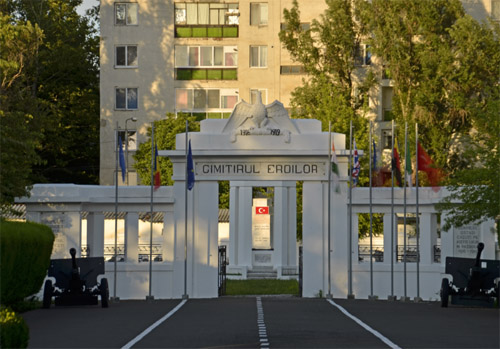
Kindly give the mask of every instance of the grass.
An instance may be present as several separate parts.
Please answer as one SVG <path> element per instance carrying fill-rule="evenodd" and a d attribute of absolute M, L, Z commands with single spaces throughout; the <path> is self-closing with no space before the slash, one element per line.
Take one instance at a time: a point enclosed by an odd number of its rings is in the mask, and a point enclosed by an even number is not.
<path fill-rule="evenodd" d="M 268 279 L 246 280 L 229 280 L 228 278 L 226 286 L 226 295 L 273 295 L 282 294 L 299 295 L 299 285 L 297 280 L 280 280 Z"/>

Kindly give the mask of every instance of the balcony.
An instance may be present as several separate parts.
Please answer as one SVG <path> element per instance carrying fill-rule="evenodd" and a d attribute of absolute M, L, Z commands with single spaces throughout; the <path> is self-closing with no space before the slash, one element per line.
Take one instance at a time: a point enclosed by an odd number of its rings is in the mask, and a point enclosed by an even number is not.
<path fill-rule="evenodd" d="M 178 80 L 237 80 L 237 68 L 175 68 L 175 79 Z"/>
<path fill-rule="evenodd" d="M 237 38 L 239 34 L 239 29 L 238 25 L 175 25 L 175 37 L 178 38 Z"/>

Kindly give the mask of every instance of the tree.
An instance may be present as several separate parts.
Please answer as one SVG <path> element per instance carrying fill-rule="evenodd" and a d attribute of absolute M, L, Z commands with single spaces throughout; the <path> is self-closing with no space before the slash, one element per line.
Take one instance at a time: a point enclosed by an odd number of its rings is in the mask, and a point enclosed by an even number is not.
<path fill-rule="evenodd" d="M 360 79 L 363 74 L 355 64 L 356 56 L 367 33 L 367 27 L 363 21 L 354 19 L 362 17 L 361 13 L 366 10 L 367 3 L 362 0 L 326 0 L 327 8 L 318 20 L 313 20 L 309 29 L 304 29 L 301 24 L 298 4 L 295 0 L 291 9 L 284 9 L 284 15 L 285 29 L 279 33 L 280 40 L 290 54 L 292 59 L 303 66 L 307 74 L 307 79 L 303 79 L 303 85 L 296 88 L 292 93 L 291 105 L 295 115 L 321 120 L 325 131 L 328 127 L 328 122 L 332 122 L 332 131 L 349 134 L 349 122 L 353 121 L 356 141 L 359 149 L 365 147 L 368 143 L 367 121 L 365 117 L 368 107 L 368 99 L 364 97 L 375 82 L 371 69 Z"/>
<path fill-rule="evenodd" d="M 33 118 L 37 111 L 37 101 L 32 95 L 29 87 L 30 81 L 28 72 L 34 63 L 39 48 L 42 43 L 43 33 L 39 27 L 28 22 L 12 18 L 2 9 L 0 16 L 0 75 L 1 80 L 0 91 L 0 144 L 1 148 L 0 165 L 0 205 L 3 210 L 14 201 L 15 197 L 28 195 L 31 182 L 31 171 L 32 165 L 41 160 L 35 151 L 42 135 L 38 130 L 39 123 Z"/>
<path fill-rule="evenodd" d="M 184 133 L 186 128 L 186 119 L 188 122 L 190 132 L 196 132 L 200 130 L 200 125 L 195 118 L 181 113 L 176 116 L 174 114 L 168 113 L 165 119 L 154 122 L 155 128 L 155 141 L 159 150 L 175 150 L 176 135 L 179 133 Z M 134 156 L 135 161 L 134 166 L 142 184 L 147 185 L 151 185 L 151 126 L 147 131 L 147 140 L 140 144 Z M 171 161 L 168 159 L 159 158 L 161 183 L 163 185 L 173 185 L 174 181 L 172 179 L 173 169 Z"/>
<path fill-rule="evenodd" d="M 34 23 L 43 31 L 44 41 L 36 53 L 34 63 L 27 72 L 32 96 L 36 99 L 37 107 L 33 116 L 39 124 L 43 136 L 37 147 L 37 153 L 42 162 L 32 164 L 32 182 L 80 183 L 97 183 L 99 167 L 99 87 L 98 64 L 99 39 L 95 28 L 90 25 L 90 18 L 82 17 L 76 12 L 76 8 L 81 4 L 82 0 L 12 0 L 8 9 L 12 15 L 22 21 Z"/>
<path fill-rule="evenodd" d="M 448 189 L 452 192 L 437 208 L 442 211 L 448 211 L 447 220 L 442 228 L 448 231 L 452 226 L 459 226 L 491 219 L 497 220 L 497 234 L 499 233 L 498 222 L 500 215 L 500 179 L 498 175 L 500 168 L 499 144 L 500 140 L 500 120 L 499 116 L 500 104 L 500 74 L 498 70 L 500 63 L 500 26 L 495 22 L 479 24 L 470 17 L 465 17 L 457 22 L 449 32 L 455 44 L 454 54 L 456 58 L 452 81 L 453 85 L 451 102 L 458 116 L 470 120 L 471 130 L 459 138 L 460 144 L 455 149 L 461 159 L 462 166 L 448 178 Z M 463 203 L 458 206 L 456 202 Z"/>

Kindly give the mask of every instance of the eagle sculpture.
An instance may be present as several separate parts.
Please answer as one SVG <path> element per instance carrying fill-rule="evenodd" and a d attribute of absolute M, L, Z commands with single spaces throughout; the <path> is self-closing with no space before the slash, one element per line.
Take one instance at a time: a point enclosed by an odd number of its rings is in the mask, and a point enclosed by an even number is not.
<path fill-rule="evenodd" d="M 288 143 L 291 131 L 295 133 L 299 133 L 295 125 L 290 119 L 287 112 L 282 103 L 276 100 L 272 103 L 268 105 L 263 105 L 260 90 L 257 94 L 257 101 L 253 104 L 248 103 L 243 100 L 237 103 L 232 112 L 222 132 L 225 133 L 232 133 L 231 141 L 235 143 L 237 134 L 254 135 L 267 135 L 272 134 L 285 135 Z"/>

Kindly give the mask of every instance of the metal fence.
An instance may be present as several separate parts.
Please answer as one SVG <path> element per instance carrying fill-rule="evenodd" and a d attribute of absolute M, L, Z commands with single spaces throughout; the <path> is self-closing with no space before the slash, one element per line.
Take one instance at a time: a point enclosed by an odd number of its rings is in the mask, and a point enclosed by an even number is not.
<path fill-rule="evenodd" d="M 138 247 L 138 262 L 148 262 L 150 254 L 150 244 L 139 244 Z M 115 244 L 106 244 L 104 247 L 104 254 L 105 261 L 114 261 L 115 251 Z M 162 256 L 162 248 L 161 244 L 153 244 L 152 247 L 152 255 L 153 261 L 158 262 L 163 261 Z M 121 262 L 125 261 L 125 245 L 120 243 L 117 247 L 117 261 Z M 85 258 L 89 256 L 89 248 L 86 244 L 81 249 L 81 256 Z"/>

